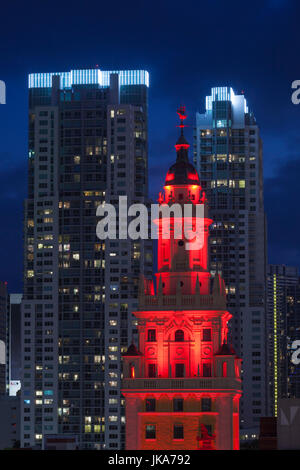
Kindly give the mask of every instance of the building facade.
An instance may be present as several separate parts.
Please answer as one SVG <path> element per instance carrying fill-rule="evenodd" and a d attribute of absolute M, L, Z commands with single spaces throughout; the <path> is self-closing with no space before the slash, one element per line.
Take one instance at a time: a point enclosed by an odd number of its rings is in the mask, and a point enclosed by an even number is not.
<path fill-rule="evenodd" d="M 6 367 L 6 349 L 7 336 L 6 338 L 7 320 L 8 297 L 7 288 L 7 283 L 0 280 L 0 395 L 6 395 L 6 372 L 7 368 Z"/>
<path fill-rule="evenodd" d="M 147 71 L 119 71 L 111 72 L 94 69 L 59 73 L 33 74 L 29 75 L 29 130 L 28 197 L 25 203 L 24 236 L 24 295 L 22 303 L 22 368 L 21 447 L 42 447 L 43 435 L 75 435 L 80 449 L 121 448 L 124 437 L 123 407 L 120 395 L 120 354 L 137 330 L 130 314 L 136 308 L 139 272 L 152 272 L 152 249 L 146 250 L 143 243 L 125 240 L 101 240 L 96 236 L 97 209 L 105 203 L 116 204 L 120 195 L 127 195 L 129 201 L 146 202 L 148 187 L 147 175 L 148 141 L 147 109 L 149 79 Z"/>
<path fill-rule="evenodd" d="M 0 417 L 1 415 L 0 424 L 0 450 L 7 449 L 16 448 L 20 448 L 20 393 L 16 396 L 10 396 L 6 394 L 0 397 Z"/>
<path fill-rule="evenodd" d="M 300 366 L 292 362 L 292 356 L 294 349 L 298 349 L 299 345 L 293 349 L 293 343 L 300 339 L 299 324 L 300 326 L 300 288 L 299 269 L 295 267 L 280 265 L 268 265 L 267 282 L 268 343 L 269 357 L 269 382 L 270 404 L 270 414 L 273 416 L 278 416 L 278 400 L 281 398 L 300 398 Z"/>
<path fill-rule="evenodd" d="M 278 401 L 277 433 L 277 450 L 295 450 L 299 451 L 300 447 L 300 436 L 299 432 L 300 422 L 300 399 L 295 397 L 289 397 L 291 398 L 284 397 L 286 398 L 279 398 Z"/>
<path fill-rule="evenodd" d="M 217 87 L 211 89 L 211 95 L 206 97 L 206 105 L 205 114 L 197 113 L 194 135 L 194 161 L 200 176 L 201 185 L 206 192 L 209 203 L 209 215 L 214 221 L 211 227 L 210 247 L 209 248 L 211 273 L 220 272 L 224 278 L 227 291 L 228 309 L 234 315 L 230 327 L 230 335 L 237 353 L 243 358 L 242 378 L 243 386 L 243 396 L 241 400 L 241 435 L 250 435 L 254 436 L 258 434 L 260 416 L 267 416 L 267 369 L 266 332 L 266 293 L 265 289 L 266 269 L 266 236 L 263 191 L 263 168 L 262 145 L 259 128 L 253 115 L 248 109 L 244 94 L 236 95 L 230 87 Z"/>
<path fill-rule="evenodd" d="M 7 393 L 11 396 L 15 396 L 21 387 L 21 308 L 22 294 L 9 294 L 8 298 L 7 315 L 6 338 L 6 385 Z"/>
<path fill-rule="evenodd" d="M 208 267 L 208 228 L 212 221 L 208 218 L 206 198 L 200 184 L 198 174 L 188 159 L 188 145 L 182 133 L 176 145 L 177 159 L 167 173 L 163 194 L 159 196 L 160 207 L 168 210 L 155 220 L 158 227 L 158 271 L 156 275 L 156 291 L 154 282 L 141 276 L 139 302 L 139 309 L 133 313 L 138 320 L 139 351 L 133 343 L 124 355 L 124 376 L 122 390 L 126 404 L 126 449 L 152 450 L 157 449 L 181 450 L 194 449 L 239 449 L 239 400 L 241 395 L 240 360 L 227 344 L 228 322 L 231 316 L 226 307 L 225 284 L 218 273 L 212 280 Z M 170 206 L 182 208 L 187 205 L 191 210 L 190 215 L 183 218 L 182 212 L 170 214 Z M 196 230 L 201 239 L 194 239 L 191 230 Z M 180 108 L 181 129 L 185 116 Z M 169 236 L 164 233 L 169 224 Z M 201 218 L 202 226 L 196 226 Z M 201 215 L 196 211 L 201 208 Z"/>

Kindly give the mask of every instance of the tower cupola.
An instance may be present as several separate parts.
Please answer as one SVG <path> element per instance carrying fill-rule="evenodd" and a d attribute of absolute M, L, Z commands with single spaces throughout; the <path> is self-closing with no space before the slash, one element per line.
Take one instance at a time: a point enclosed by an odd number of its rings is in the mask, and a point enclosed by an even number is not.
<path fill-rule="evenodd" d="M 178 116 L 179 114 L 181 132 L 179 137 L 175 145 L 177 156 L 176 162 L 171 166 L 167 173 L 165 183 L 167 185 L 184 185 L 189 184 L 196 185 L 200 185 L 199 177 L 197 172 L 193 165 L 189 161 L 188 154 L 188 150 L 190 146 L 186 140 L 183 132 L 184 126 L 185 128 L 184 121 L 187 116 L 185 111 L 185 107 L 181 106 L 177 111 Z"/>

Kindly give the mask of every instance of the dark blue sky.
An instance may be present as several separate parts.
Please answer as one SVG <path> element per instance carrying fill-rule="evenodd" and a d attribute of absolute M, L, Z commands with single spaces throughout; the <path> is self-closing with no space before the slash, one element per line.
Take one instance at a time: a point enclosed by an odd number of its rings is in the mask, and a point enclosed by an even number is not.
<path fill-rule="evenodd" d="M 2 216 L 0 254 L 0 279 L 8 281 L 10 291 L 20 291 L 22 274 L 22 223 L 23 201 L 26 194 L 27 164 L 27 74 L 31 72 L 66 71 L 75 68 L 91 68 L 98 64 L 101 69 L 144 68 L 150 72 L 150 153 L 149 157 L 151 189 L 153 197 L 157 193 L 170 163 L 174 160 L 174 144 L 178 130 L 175 110 L 179 103 L 186 103 L 191 128 L 186 131 L 188 139 L 192 140 L 192 126 L 196 110 L 204 111 L 204 96 L 209 94 L 211 86 L 231 85 L 236 93 L 244 90 L 249 106 L 254 112 L 261 129 L 264 147 L 265 201 L 268 222 L 269 244 L 269 258 L 270 262 L 300 265 L 299 232 L 300 124 L 300 106 L 291 104 L 291 82 L 300 78 L 300 3 L 296 0 L 225 1 L 221 0 L 198 1 L 113 1 L 29 1 L 8 2 L 2 5 L 0 35 L 1 68 L 0 77 L 7 84 L 7 105 L 0 105 L 0 207 Z"/>

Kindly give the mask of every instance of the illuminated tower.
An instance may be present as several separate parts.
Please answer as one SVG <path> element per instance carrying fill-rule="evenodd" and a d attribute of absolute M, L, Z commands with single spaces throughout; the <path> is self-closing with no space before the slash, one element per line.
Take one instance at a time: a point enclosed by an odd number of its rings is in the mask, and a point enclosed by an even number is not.
<path fill-rule="evenodd" d="M 241 394 L 241 382 L 240 375 L 241 361 L 227 344 L 228 322 L 232 315 L 226 310 L 226 298 L 224 282 L 218 273 L 212 281 L 208 269 L 208 228 L 212 221 L 208 219 L 206 199 L 199 182 L 198 174 L 188 159 L 188 144 L 183 136 L 184 107 L 178 111 L 181 121 L 181 134 L 176 144 L 177 160 L 167 173 L 164 194 L 159 196 L 160 216 L 156 221 L 158 228 L 158 271 L 156 275 L 156 293 L 153 281 L 141 278 L 139 297 L 139 310 L 133 313 L 138 320 L 139 350 L 133 343 L 124 355 L 124 376 L 122 390 L 126 404 L 126 449 L 216 449 L 239 449 L 239 401 Z M 183 227 L 194 228 L 201 211 L 203 242 L 191 248 L 194 242 L 189 239 L 189 231 Z M 180 218 L 174 207 L 170 210 L 172 204 L 178 204 L 182 210 L 186 204 L 192 211 L 192 217 Z M 169 239 L 164 235 L 168 217 L 170 224 Z"/>

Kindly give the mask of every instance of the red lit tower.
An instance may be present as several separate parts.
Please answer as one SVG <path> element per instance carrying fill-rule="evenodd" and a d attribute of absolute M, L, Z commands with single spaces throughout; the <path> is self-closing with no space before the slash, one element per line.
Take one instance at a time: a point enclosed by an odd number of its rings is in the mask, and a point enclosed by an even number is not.
<path fill-rule="evenodd" d="M 241 360 L 227 343 L 228 322 L 232 315 L 226 310 L 226 294 L 223 280 L 218 273 L 212 280 L 208 267 L 208 245 L 209 225 L 213 222 L 207 216 L 207 206 L 205 196 L 200 186 L 198 174 L 188 158 L 188 144 L 183 134 L 185 114 L 183 107 L 178 112 L 181 122 L 181 134 L 176 144 L 177 160 L 168 171 L 164 188 L 164 194 L 159 197 L 159 203 L 170 206 L 175 203 L 192 205 L 192 226 L 195 227 L 196 205 L 203 204 L 203 225 L 204 243 L 197 250 L 186 249 L 188 241 L 182 232 L 181 240 L 175 235 L 177 225 L 181 222 L 172 212 L 170 219 L 170 238 L 166 240 L 163 234 L 164 215 L 157 220 L 159 233 L 158 246 L 158 271 L 156 275 L 156 293 L 153 281 L 141 278 L 139 297 L 139 310 L 133 313 L 138 320 L 139 350 L 133 343 L 123 357 L 124 365 L 123 369 L 124 375 L 122 389 L 126 405 L 126 449 L 159 449 L 163 450 L 198 449 L 239 449 L 239 401 L 241 394 Z"/>

